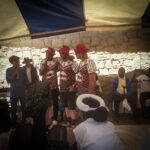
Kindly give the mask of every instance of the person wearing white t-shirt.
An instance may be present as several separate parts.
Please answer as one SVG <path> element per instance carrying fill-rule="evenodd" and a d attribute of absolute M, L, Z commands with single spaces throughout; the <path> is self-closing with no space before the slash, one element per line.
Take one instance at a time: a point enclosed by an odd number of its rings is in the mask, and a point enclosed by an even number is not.
<path fill-rule="evenodd" d="M 81 94 L 77 99 L 76 104 L 78 108 L 81 112 L 81 114 L 85 120 L 81 123 L 73 130 L 74 136 L 69 144 L 71 143 L 72 144 L 76 141 L 79 150 L 120 150 L 124 149 L 124 145 L 123 144 L 120 140 L 115 129 L 115 128 L 112 123 L 107 121 L 108 114 L 108 110 L 106 106 L 105 105 L 104 100 L 98 96 L 91 94 Z"/>
<path fill-rule="evenodd" d="M 146 115 L 147 114 L 147 110 L 145 104 L 146 100 L 150 98 L 150 67 L 146 72 L 146 73 L 141 75 L 136 78 L 140 85 L 140 91 L 141 89 L 140 97 L 140 101 L 142 109 L 143 115 Z"/>

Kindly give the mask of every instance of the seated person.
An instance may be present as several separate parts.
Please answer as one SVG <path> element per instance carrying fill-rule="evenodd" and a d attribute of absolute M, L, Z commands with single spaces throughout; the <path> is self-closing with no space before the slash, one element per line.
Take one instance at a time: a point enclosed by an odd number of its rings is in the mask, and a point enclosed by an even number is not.
<path fill-rule="evenodd" d="M 121 101 L 122 101 L 126 98 L 128 102 L 131 107 L 134 117 L 134 118 L 136 122 L 138 118 L 137 113 L 137 99 L 132 96 L 132 91 L 131 80 L 127 77 L 125 75 L 125 70 L 122 66 L 118 71 L 118 77 L 115 78 L 112 82 L 112 91 L 113 97 L 112 97 L 114 101 L 115 115 L 115 120 L 118 120 L 119 110 L 119 106 Z"/>
<path fill-rule="evenodd" d="M 150 68 L 144 72 L 142 70 L 142 75 L 140 75 L 136 78 L 138 82 L 140 85 L 140 93 L 141 91 L 140 96 L 140 101 L 142 109 L 143 115 L 147 115 L 147 110 L 145 104 L 146 100 L 149 99 L 150 99 Z M 140 72 L 140 70 L 135 70 L 136 72 Z"/>
<path fill-rule="evenodd" d="M 83 117 L 84 121 L 77 126 L 73 131 L 72 137 L 70 139 L 70 144 L 72 144 L 76 141 L 75 140 L 77 141 L 77 145 L 80 150 L 120 150 L 124 148 L 124 147 L 118 136 L 114 127 L 112 123 L 107 121 L 108 113 L 107 109 L 103 100 L 98 96 L 91 94 L 82 94 L 77 98 L 77 102 L 76 103 L 78 108 L 81 112 L 81 114 Z"/>

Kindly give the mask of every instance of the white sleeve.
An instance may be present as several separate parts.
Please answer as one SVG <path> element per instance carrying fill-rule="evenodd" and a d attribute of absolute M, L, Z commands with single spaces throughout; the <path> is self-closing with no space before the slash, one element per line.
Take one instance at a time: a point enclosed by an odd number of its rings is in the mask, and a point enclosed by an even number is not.
<path fill-rule="evenodd" d="M 45 59 L 43 59 L 40 64 L 40 70 L 42 71 L 44 69 Z"/>
<path fill-rule="evenodd" d="M 136 81 L 140 81 L 142 79 L 142 75 L 141 75 L 135 78 L 138 80 Z"/>
<path fill-rule="evenodd" d="M 85 133 L 85 127 L 83 123 L 79 124 L 73 131 L 73 132 L 75 136 L 76 141 L 79 148 L 81 148 L 83 146 L 84 142 L 85 137 L 84 139 Z"/>
<path fill-rule="evenodd" d="M 87 63 L 87 69 L 89 74 L 94 73 L 96 73 L 96 65 L 94 61 L 90 59 L 89 59 Z"/>

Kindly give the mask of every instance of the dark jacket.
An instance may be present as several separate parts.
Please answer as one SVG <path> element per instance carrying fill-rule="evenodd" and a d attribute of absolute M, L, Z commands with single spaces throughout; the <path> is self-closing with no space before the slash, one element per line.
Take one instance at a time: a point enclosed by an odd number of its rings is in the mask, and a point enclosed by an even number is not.
<path fill-rule="evenodd" d="M 6 79 L 9 84 L 10 82 L 10 97 L 13 98 L 17 98 L 24 97 L 25 89 L 26 85 L 28 82 L 25 70 L 21 67 L 19 69 L 18 76 L 19 74 L 19 79 L 17 79 L 15 75 L 14 77 L 13 74 L 14 70 L 13 67 L 11 67 L 7 69 L 6 72 Z"/>
<path fill-rule="evenodd" d="M 112 91 L 113 95 L 119 95 L 121 94 L 117 92 L 118 84 L 118 77 L 116 77 L 112 82 Z M 131 95 L 132 93 L 132 89 L 131 80 L 127 77 L 125 77 L 126 81 L 127 95 L 126 94 L 127 97 Z"/>
<path fill-rule="evenodd" d="M 32 83 L 34 83 L 39 80 L 39 79 L 36 68 L 32 65 L 31 66 L 31 75 Z M 26 66 L 22 67 L 25 69 L 25 72 L 27 67 Z"/>

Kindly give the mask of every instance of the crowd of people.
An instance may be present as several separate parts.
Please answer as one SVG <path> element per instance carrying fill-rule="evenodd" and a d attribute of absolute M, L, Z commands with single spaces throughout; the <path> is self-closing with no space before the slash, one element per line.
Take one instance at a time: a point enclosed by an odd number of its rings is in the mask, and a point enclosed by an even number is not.
<path fill-rule="evenodd" d="M 11 113 L 12 126 L 16 129 L 7 143 L 6 149 L 50 149 L 54 150 L 60 149 L 98 150 L 102 149 L 109 150 L 119 150 L 124 149 L 123 143 L 120 140 L 112 123 L 108 121 L 108 117 L 109 109 L 106 105 L 104 100 L 100 96 L 103 91 L 98 80 L 96 73 L 96 65 L 94 61 L 87 56 L 88 48 L 83 44 L 78 44 L 74 50 L 76 57 L 80 60 L 79 65 L 74 59 L 74 57 L 69 54 L 70 48 L 64 44 L 59 50 L 60 57 L 55 57 L 55 49 L 50 47 L 45 52 L 46 56 L 41 62 L 39 71 L 43 81 L 40 81 L 36 68 L 32 65 L 32 59 L 28 58 L 24 58 L 23 64 L 26 66 L 20 67 L 19 57 L 14 55 L 9 58 L 9 60 L 12 66 L 6 70 L 6 79 L 9 84 L 10 82 L 10 91 Z M 131 79 L 127 78 L 125 72 L 125 70 L 122 66 L 118 71 L 118 75 L 112 82 L 112 100 L 114 101 L 115 115 L 115 121 L 119 120 L 119 106 L 122 101 L 126 99 L 131 108 L 134 119 L 138 124 L 139 120 L 139 115 L 137 109 L 137 93 L 134 93 L 132 89 Z M 141 71 L 136 69 L 133 80 L 140 82 L 141 90 L 140 100 L 142 108 L 143 116 L 148 115 L 149 111 L 144 103 L 150 96 L 150 69 L 147 70 L 142 72 L 143 75 L 137 77 L 136 73 Z M 17 125 L 17 119 L 16 115 L 17 111 L 17 104 L 20 100 L 22 116 L 22 125 Z M 59 109 L 61 112 L 65 111 L 66 120 L 65 127 L 58 123 L 58 114 Z M 63 112 L 61 116 L 63 122 Z M 10 119 L 8 113 L 6 117 Z M 1 132 L 5 132 L 5 128 L 4 130 Z M 8 131 L 10 127 L 8 127 Z"/>

